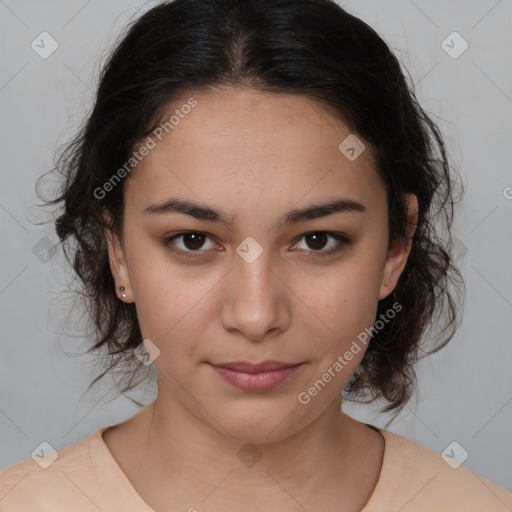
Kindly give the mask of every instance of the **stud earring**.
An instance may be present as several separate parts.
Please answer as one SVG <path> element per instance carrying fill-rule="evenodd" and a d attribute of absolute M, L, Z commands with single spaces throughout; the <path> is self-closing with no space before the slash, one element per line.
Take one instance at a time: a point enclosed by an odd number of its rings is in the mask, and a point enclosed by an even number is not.
<path fill-rule="evenodd" d="M 122 298 L 126 298 L 128 296 L 123 292 L 125 291 L 125 287 L 124 286 L 120 286 L 122 287 L 119 287 L 120 293 L 121 291 Z"/>

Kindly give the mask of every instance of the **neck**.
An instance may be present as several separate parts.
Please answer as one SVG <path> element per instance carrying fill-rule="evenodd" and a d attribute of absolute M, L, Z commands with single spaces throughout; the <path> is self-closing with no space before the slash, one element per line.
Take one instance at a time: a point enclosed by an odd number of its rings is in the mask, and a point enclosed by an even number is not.
<path fill-rule="evenodd" d="M 148 490 L 146 494 L 155 496 L 156 489 L 168 489 L 175 503 L 179 493 L 183 498 L 183 504 L 190 506 L 191 499 L 198 505 L 207 499 L 213 510 L 217 509 L 215 503 L 233 503 L 234 496 L 240 497 L 240 505 L 247 509 L 247 503 L 253 503 L 257 509 L 272 504 L 271 509 L 280 506 L 284 510 L 291 509 L 290 496 L 300 503 L 309 500 L 314 509 L 331 510 L 332 491 L 326 494 L 325 489 L 341 490 L 345 503 L 353 499 L 356 507 L 365 504 L 377 482 L 378 471 L 370 477 L 364 454 L 375 453 L 375 437 L 380 435 L 341 412 L 341 400 L 336 400 L 314 421 L 305 428 L 291 436 L 275 442 L 253 444 L 248 440 L 230 438 L 226 433 L 201 420 L 181 405 L 170 392 L 159 385 L 158 398 L 139 415 L 143 420 L 140 424 L 139 439 L 143 439 L 142 458 L 138 464 L 147 470 L 148 486 L 155 486 L 155 491 Z M 369 491 L 363 496 L 353 496 L 354 483 L 360 484 L 360 479 L 369 481 Z M 376 469 L 380 471 L 381 458 L 372 460 Z"/>

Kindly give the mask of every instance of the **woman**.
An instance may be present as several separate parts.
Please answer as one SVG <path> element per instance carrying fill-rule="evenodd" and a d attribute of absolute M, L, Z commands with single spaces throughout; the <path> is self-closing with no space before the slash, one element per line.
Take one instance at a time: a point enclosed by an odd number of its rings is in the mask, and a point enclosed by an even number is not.
<path fill-rule="evenodd" d="M 440 132 L 417 102 L 389 48 L 373 30 L 329 0 L 177 0 L 154 7 L 133 24 L 104 67 L 93 112 L 58 164 L 67 180 L 54 204 L 64 203 L 56 228 L 84 288 L 96 330 L 94 349 L 106 349 L 113 367 L 124 364 L 123 391 L 133 387 L 138 373 L 152 365 L 158 374 L 158 395 L 153 402 L 127 421 L 106 427 L 55 455 L 41 453 L 39 465 L 28 459 L 0 472 L 3 510 L 145 511 L 308 510 L 380 511 L 415 510 L 512 510 L 512 494 L 448 459 L 395 434 L 357 421 L 342 412 L 342 390 L 347 399 L 386 400 L 386 410 L 399 412 L 414 391 L 414 368 L 424 333 L 436 318 L 441 332 L 433 351 L 443 347 L 453 335 L 458 314 L 451 287 L 462 282 L 450 256 L 449 230 L 453 211 L 453 184 Z M 444 310 L 444 325 L 435 315 Z M 444 220 L 446 236 L 437 229 Z"/>

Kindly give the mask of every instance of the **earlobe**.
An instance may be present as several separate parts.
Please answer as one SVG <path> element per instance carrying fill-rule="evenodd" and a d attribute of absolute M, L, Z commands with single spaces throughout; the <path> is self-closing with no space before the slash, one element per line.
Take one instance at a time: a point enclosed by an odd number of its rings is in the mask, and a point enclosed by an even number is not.
<path fill-rule="evenodd" d="M 387 256 L 385 264 L 379 292 L 379 301 L 388 296 L 395 288 L 407 262 L 412 246 L 412 240 L 416 229 L 418 217 L 418 203 L 416 195 L 408 193 L 405 197 L 407 208 L 407 218 L 408 226 L 407 239 L 397 238 L 393 240 Z"/>
<path fill-rule="evenodd" d="M 110 268 L 115 282 L 116 292 L 120 300 L 129 303 L 134 301 L 131 289 L 131 284 L 126 259 L 123 248 L 118 236 L 109 228 L 105 228 L 105 236 L 107 244 Z M 107 214 L 106 220 L 108 225 L 110 225 L 109 221 L 110 219 Z"/>

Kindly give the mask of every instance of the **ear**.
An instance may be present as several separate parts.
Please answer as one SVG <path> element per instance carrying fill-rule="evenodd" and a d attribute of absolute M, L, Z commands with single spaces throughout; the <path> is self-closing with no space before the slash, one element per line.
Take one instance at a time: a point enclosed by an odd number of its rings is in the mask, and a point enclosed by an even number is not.
<path fill-rule="evenodd" d="M 412 238 L 416 229 L 418 217 L 418 203 L 416 195 L 412 194 L 406 194 L 405 199 L 407 210 L 407 220 L 408 224 L 407 235 L 407 241 L 400 238 L 396 238 L 392 241 L 385 264 L 379 294 L 379 300 L 383 299 L 389 295 L 394 290 L 406 264 L 412 247 Z"/>
<path fill-rule="evenodd" d="M 134 301 L 130 277 L 129 274 L 124 249 L 118 236 L 109 228 L 105 228 L 105 235 L 108 248 L 110 268 L 115 281 L 116 293 L 122 302 L 130 303 Z M 104 218 L 109 226 L 111 223 L 111 219 L 109 214 L 105 212 Z M 119 290 L 124 286 L 124 291 Z M 124 293 L 126 297 L 121 296 Z"/>

